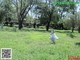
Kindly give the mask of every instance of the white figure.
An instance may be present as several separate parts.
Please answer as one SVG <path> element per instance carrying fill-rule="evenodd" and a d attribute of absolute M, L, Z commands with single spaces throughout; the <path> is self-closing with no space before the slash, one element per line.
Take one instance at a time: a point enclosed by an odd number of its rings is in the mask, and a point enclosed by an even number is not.
<path fill-rule="evenodd" d="M 52 31 L 50 36 L 50 40 L 53 41 L 51 42 L 55 44 L 55 40 L 58 39 L 58 38 L 54 32 Z"/>

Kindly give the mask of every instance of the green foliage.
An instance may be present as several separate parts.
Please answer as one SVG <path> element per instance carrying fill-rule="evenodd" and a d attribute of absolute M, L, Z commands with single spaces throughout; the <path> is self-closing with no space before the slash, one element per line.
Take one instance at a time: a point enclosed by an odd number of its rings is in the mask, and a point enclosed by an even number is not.
<path fill-rule="evenodd" d="M 2 9 L 0 9 L 0 24 L 4 18 L 5 14 L 5 11 Z"/>
<path fill-rule="evenodd" d="M 41 26 L 38 28 L 42 29 L 45 29 L 45 26 Z"/>
<path fill-rule="evenodd" d="M 12 0 L 3 0 L 3 5 L 2 3 L 3 9 L 7 12 L 5 12 L 7 17 L 11 17 L 13 8 L 12 4 Z"/>
<path fill-rule="evenodd" d="M 15 31 L 16 33 L 16 29 L 17 29 L 15 25 L 13 28 L 14 33 Z"/>
<path fill-rule="evenodd" d="M 3 22 L 1 25 L 1 29 L 3 29 L 3 24 L 4 26 Z"/>
<path fill-rule="evenodd" d="M 69 29 L 71 29 L 71 20 L 67 19 L 64 19 L 63 22 L 64 28 Z"/>
<path fill-rule="evenodd" d="M 7 18 L 8 17 L 12 18 L 13 12 L 12 0 L 2 0 L 0 4 L 0 22 L 4 21 L 6 17 Z"/>
<path fill-rule="evenodd" d="M 33 17 L 28 15 L 27 17 L 26 15 L 26 22 L 28 23 L 32 23 L 33 25 L 34 21 Z"/>
<path fill-rule="evenodd" d="M 51 2 L 49 2 L 49 0 L 47 0 L 48 2 L 49 3 L 44 2 L 41 2 L 41 4 L 37 4 L 37 5 L 34 10 L 34 13 L 40 16 L 38 17 L 40 21 L 41 24 L 45 25 L 49 22 L 49 20 L 50 22 L 53 21 L 55 22 L 59 21 L 59 16 L 57 11 L 55 7 L 57 6 L 52 5 Z M 51 19 L 52 20 L 50 21 L 50 17 L 50 16 L 51 14 Z"/>

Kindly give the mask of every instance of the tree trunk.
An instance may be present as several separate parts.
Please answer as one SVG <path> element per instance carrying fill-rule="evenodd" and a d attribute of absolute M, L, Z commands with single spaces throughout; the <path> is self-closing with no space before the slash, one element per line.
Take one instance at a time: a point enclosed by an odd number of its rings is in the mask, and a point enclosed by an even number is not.
<path fill-rule="evenodd" d="M 49 31 L 49 28 L 51 20 L 52 16 L 51 18 L 52 14 L 53 13 L 50 13 L 48 23 L 47 21 L 46 31 Z"/>
<path fill-rule="evenodd" d="M 33 27 L 36 28 L 36 23 L 35 24 L 34 22 Z"/>
<path fill-rule="evenodd" d="M 80 33 L 80 25 L 78 28 L 78 33 Z"/>
<path fill-rule="evenodd" d="M 74 31 L 74 24 L 72 27 L 72 34 Z"/>
<path fill-rule="evenodd" d="M 13 27 L 13 22 L 10 22 L 10 27 Z"/>
<path fill-rule="evenodd" d="M 72 26 L 72 34 L 74 32 L 74 28 Z"/>
<path fill-rule="evenodd" d="M 20 31 L 23 27 L 23 21 L 21 20 L 19 20 L 19 29 Z"/>
<path fill-rule="evenodd" d="M 46 31 L 49 31 L 49 28 L 50 22 L 48 22 L 46 27 Z"/>
<path fill-rule="evenodd" d="M 75 25 L 75 21 L 73 19 L 72 21 L 72 34 L 74 31 Z"/>

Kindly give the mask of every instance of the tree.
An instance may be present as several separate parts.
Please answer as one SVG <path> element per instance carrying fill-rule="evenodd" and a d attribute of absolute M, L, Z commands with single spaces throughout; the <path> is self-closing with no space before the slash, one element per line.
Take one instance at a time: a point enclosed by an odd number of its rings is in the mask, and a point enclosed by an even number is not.
<path fill-rule="evenodd" d="M 19 29 L 22 29 L 23 26 L 22 25 L 25 18 L 28 13 L 33 6 L 35 1 L 36 0 L 16 0 L 15 3 L 16 1 L 16 5 L 14 2 L 14 4 L 16 8 L 17 15 L 19 23 Z"/>
<path fill-rule="evenodd" d="M 13 9 L 12 6 L 13 8 L 12 4 L 12 0 L 1 0 L 0 3 L 0 20 L 3 24 L 3 20 L 5 20 L 9 18 L 12 18 Z"/>
<path fill-rule="evenodd" d="M 78 31 L 80 34 L 80 12 L 78 12 L 76 13 L 76 17 L 77 23 Z"/>
<path fill-rule="evenodd" d="M 0 22 L 1 24 L 3 20 L 5 15 L 4 16 L 5 12 L 0 6 Z"/>
<path fill-rule="evenodd" d="M 45 2 L 41 2 L 41 4 L 38 4 L 35 9 L 37 9 L 37 11 L 39 15 L 40 23 L 43 23 L 41 24 L 46 25 L 46 31 L 48 31 L 49 30 L 50 24 L 52 20 L 56 20 L 52 18 L 55 17 L 57 18 L 57 16 L 55 16 L 54 11 L 57 15 L 57 10 L 55 10 L 55 7 L 52 3 L 51 5 L 52 0 L 45 0 Z"/>
<path fill-rule="evenodd" d="M 76 10 L 76 4 L 74 4 L 75 0 L 58 0 L 58 2 L 71 2 L 68 4 L 55 4 L 58 6 L 62 8 L 62 10 L 59 9 L 61 13 L 61 19 L 63 17 L 63 13 L 66 12 L 73 14 L 73 17 L 71 19 L 72 23 L 71 21 L 72 25 L 72 32 L 74 32 L 75 24 L 75 18 L 73 18 L 75 14 Z"/>

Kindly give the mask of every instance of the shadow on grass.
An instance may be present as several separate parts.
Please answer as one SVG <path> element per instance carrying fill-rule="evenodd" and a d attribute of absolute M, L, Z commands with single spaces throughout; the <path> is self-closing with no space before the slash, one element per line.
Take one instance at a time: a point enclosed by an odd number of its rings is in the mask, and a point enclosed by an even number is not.
<path fill-rule="evenodd" d="M 73 33 L 69 32 L 71 33 L 67 33 L 67 37 L 68 36 L 72 38 L 75 38 L 76 37 Z"/>
<path fill-rule="evenodd" d="M 51 32 L 51 30 L 47 31 L 45 30 L 47 29 L 40 29 L 28 28 L 24 28 L 20 30 L 18 28 L 10 27 L 6 27 L 2 29 L 0 29 L 0 31 L 2 31 L 13 32 L 22 31 L 27 32 L 25 31 L 31 32 L 31 31 L 44 32 Z"/>
<path fill-rule="evenodd" d="M 65 34 L 71 38 L 75 38 L 77 36 L 69 30 L 53 30 L 58 33 Z M 43 32 L 47 32 L 51 33 L 51 30 L 47 31 L 44 29 L 37 29 L 35 30 L 31 30 L 34 31 Z"/>
<path fill-rule="evenodd" d="M 59 31 L 61 30 L 57 31 L 56 29 L 56 32 L 60 33 L 64 33 L 68 36 L 72 38 L 75 38 L 76 37 L 74 33 L 73 33 L 69 30 L 63 30 Z"/>
<path fill-rule="evenodd" d="M 20 31 L 30 31 L 28 32 L 32 31 L 43 32 L 52 32 L 49 30 L 50 31 L 46 31 L 46 29 L 38 29 L 30 28 L 26 28 L 28 29 L 23 29 Z"/>
<path fill-rule="evenodd" d="M 72 33 L 68 30 L 63 30 L 59 31 L 61 30 L 57 30 L 54 32 L 63 33 Z"/>
<path fill-rule="evenodd" d="M 78 42 L 76 43 L 74 44 L 80 46 L 80 42 Z"/>

